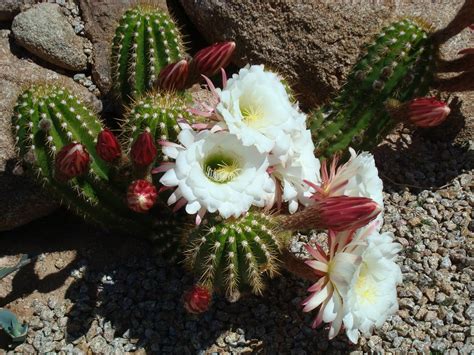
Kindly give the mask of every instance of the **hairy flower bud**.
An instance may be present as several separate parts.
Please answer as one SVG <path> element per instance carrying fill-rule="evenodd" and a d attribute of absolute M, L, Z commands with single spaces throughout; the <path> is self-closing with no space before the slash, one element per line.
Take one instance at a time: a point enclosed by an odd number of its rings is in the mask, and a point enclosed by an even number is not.
<path fill-rule="evenodd" d="M 192 71 L 197 73 L 203 75 L 210 77 L 218 73 L 221 68 L 225 68 L 230 62 L 233 53 L 234 53 L 236 45 L 235 42 L 230 41 L 226 42 L 216 43 L 212 45 L 200 50 L 196 54 L 193 58 L 191 64 Z"/>
<path fill-rule="evenodd" d="M 314 204 L 307 207 L 302 211 L 290 216 L 285 217 L 283 224 L 285 228 L 294 230 L 311 229 L 329 229 L 335 231 L 354 230 L 364 226 L 377 217 L 381 210 L 380 206 L 376 202 L 369 198 L 363 197 L 352 197 L 341 195 L 342 196 L 329 197 L 315 202 Z"/>
<path fill-rule="evenodd" d="M 197 314 L 202 313 L 208 310 L 211 299 L 211 295 L 208 289 L 197 285 L 195 285 L 192 289 L 185 292 L 184 297 L 184 305 L 186 309 L 189 313 Z"/>
<path fill-rule="evenodd" d="M 419 127 L 431 127 L 436 126 L 444 122 L 446 118 L 450 113 L 450 109 L 446 103 L 442 101 L 438 100 L 434 98 L 417 98 L 410 101 L 407 105 L 408 113 L 408 117 L 409 121 Z"/>
<path fill-rule="evenodd" d="M 189 66 L 187 61 L 183 59 L 183 60 L 168 65 L 162 69 L 159 75 L 158 80 L 158 87 L 161 89 L 170 91 L 171 90 L 182 90 L 186 87 L 186 83 L 188 76 Z"/>
<path fill-rule="evenodd" d="M 152 208 L 156 201 L 157 197 L 157 191 L 154 185 L 146 180 L 135 180 L 129 187 L 127 193 L 127 203 L 129 208 L 134 211 L 140 213 L 145 213 Z"/>
<path fill-rule="evenodd" d="M 72 143 L 63 147 L 56 156 L 55 161 L 55 169 L 56 179 L 62 181 L 66 181 L 73 178 L 84 174 L 88 171 L 90 164 L 90 156 L 86 149 L 82 144 L 78 143 Z"/>
<path fill-rule="evenodd" d="M 154 141 L 152 134 L 146 131 L 139 135 L 133 144 L 130 151 L 132 161 L 136 166 L 141 167 L 146 167 L 151 164 L 154 160 L 157 154 L 157 149 L 153 141 Z"/>
<path fill-rule="evenodd" d="M 96 151 L 100 158 L 107 162 L 113 162 L 121 156 L 121 148 L 119 143 L 117 139 L 113 133 L 109 129 L 105 129 L 99 133 L 96 146 Z"/>

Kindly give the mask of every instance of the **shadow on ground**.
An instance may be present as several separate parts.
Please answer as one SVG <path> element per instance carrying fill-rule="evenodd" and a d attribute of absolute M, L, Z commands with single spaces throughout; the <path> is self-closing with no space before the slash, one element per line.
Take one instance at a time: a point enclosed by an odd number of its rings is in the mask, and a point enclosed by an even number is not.
<path fill-rule="evenodd" d="M 471 137 L 472 121 L 467 125 L 466 119 L 460 112 L 460 103 L 455 101 L 450 104 L 452 112 L 447 121 L 440 126 L 428 129 L 418 129 L 413 132 L 407 129 L 399 129 L 389 136 L 387 140 L 374 151 L 374 155 L 380 176 L 384 183 L 385 192 L 399 192 L 408 188 L 415 193 L 422 190 L 441 189 L 449 185 L 452 180 L 462 173 L 474 169 L 474 152 L 466 139 L 459 143 L 456 139 L 460 133 Z"/>
<path fill-rule="evenodd" d="M 313 315 L 302 313 L 300 303 L 306 295 L 308 284 L 287 275 L 271 281 L 264 297 L 247 296 L 232 305 L 222 297 L 216 296 L 210 311 L 198 317 L 185 312 L 181 299 L 183 292 L 192 286 L 194 280 L 178 265 L 171 265 L 153 256 L 148 243 L 121 236 L 112 236 L 88 226 L 66 212 L 59 212 L 22 228 L 6 233 L 2 236 L 5 255 L 16 255 L 24 253 L 44 253 L 44 257 L 13 275 L 11 292 L 0 300 L 0 305 L 9 307 L 14 304 L 17 310 L 30 307 L 34 298 L 44 295 L 42 303 L 47 304 L 47 299 L 52 298 L 59 302 L 69 299 L 72 305 L 67 311 L 66 341 L 87 349 L 94 342 L 103 341 L 107 347 L 117 343 L 129 344 L 129 351 L 141 348 L 148 353 L 196 353 L 200 350 L 229 348 L 268 353 L 288 353 L 312 349 L 324 350 L 333 353 L 346 352 L 352 348 L 343 335 L 328 343 L 326 329 L 312 330 L 310 326 Z M 42 277 L 40 269 L 56 270 L 52 266 L 60 257 L 67 261 L 63 267 Z"/>

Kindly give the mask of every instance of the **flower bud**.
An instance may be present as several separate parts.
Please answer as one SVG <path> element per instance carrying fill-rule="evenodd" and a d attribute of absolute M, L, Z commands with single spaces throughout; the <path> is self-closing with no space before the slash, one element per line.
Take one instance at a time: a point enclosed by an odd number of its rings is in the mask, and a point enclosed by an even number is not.
<path fill-rule="evenodd" d="M 56 178 L 61 181 L 66 181 L 73 178 L 84 174 L 88 171 L 90 164 L 90 156 L 86 149 L 82 144 L 78 143 L 72 143 L 63 147 L 56 156 L 55 161 L 55 170 Z"/>
<path fill-rule="evenodd" d="M 167 91 L 176 90 L 182 90 L 186 87 L 186 83 L 188 76 L 189 66 L 187 61 L 184 59 L 176 63 L 172 63 L 163 68 L 160 73 L 158 79 L 158 87 L 164 90 L 169 90 Z"/>
<path fill-rule="evenodd" d="M 370 198 L 362 197 L 352 197 L 341 195 L 342 196 L 329 197 L 315 202 L 314 204 L 307 207 L 302 211 L 289 216 L 285 217 L 283 224 L 285 228 L 294 230 L 313 229 L 329 229 L 335 231 L 354 230 L 364 226 L 377 217 L 381 210 L 378 204 Z"/>
<path fill-rule="evenodd" d="M 107 162 L 113 162 L 121 156 L 121 148 L 119 143 L 117 139 L 113 133 L 109 129 L 105 129 L 99 133 L 96 146 L 96 151 L 101 159 Z"/>
<path fill-rule="evenodd" d="M 233 53 L 234 53 L 236 45 L 235 42 L 230 41 L 226 42 L 216 43 L 197 52 L 193 58 L 191 63 L 192 71 L 208 77 L 210 77 L 218 73 L 221 68 L 225 68 L 230 62 Z"/>
<path fill-rule="evenodd" d="M 146 167 L 151 164 L 154 160 L 157 154 L 157 149 L 153 141 L 154 139 L 151 133 L 145 131 L 139 135 L 133 144 L 130 151 L 132 161 L 136 166 L 141 167 Z"/>
<path fill-rule="evenodd" d="M 156 201 L 157 197 L 157 191 L 155 186 L 146 180 L 135 180 L 129 187 L 127 193 L 127 203 L 129 208 L 134 211 L 140 213 L 145 213 L 152 208 Z"/>
<path fill-rule="evenodd" d="M 409 121 L 419 127 L 423 127 L 423 128 L 436 126 L 444 122 L 446 118 L 450 113 L 450 109 L 446 103 L 438 100 L 434 98 L 417 98 L 410 101 L 407 105 L 408 113 L 408 117 Z"/>
<path fill-rule="evenodd" d="M 211 299 L 211 295 L 208 289 L 197 285 L 195 285 L 192 289 L 185 292 L 184 297 L 184 305 L 186 309 L 189 313 L 197 314 L 202 313 L 208 310 Z"/>

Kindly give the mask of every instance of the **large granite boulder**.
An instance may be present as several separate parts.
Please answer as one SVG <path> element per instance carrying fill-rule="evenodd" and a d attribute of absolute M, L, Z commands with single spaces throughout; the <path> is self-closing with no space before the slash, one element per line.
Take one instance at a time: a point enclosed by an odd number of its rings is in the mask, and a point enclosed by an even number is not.
<path fill-rule="evenodd" d="M 328 100 L 342 85 L 351 67 L 356 61 L 362 47 L 366 43 L 385 25 L 401 16 L 420 16 L 437 27 L 445 26 L 454 16 L 462 4 L 463 0 L 455 0 L 447 2 L 414 1 L 408 2 L 383 2 L 385 5 L 375 5 L 369 1 L 352 4 L 348 2 L 292 1 L 263 1 L 179 0 L 181 8 L 192 22 L 207 41 L 212 42 L 232 39 L 238 44 L 234 60 L 235 64 L 242 66 L 248 63 L 263 63 L 285 75 L 296 91 L 300 100 L 305 107 L 312 107 Z M 467 29 L 462 35 L 451 41 L 445 49 L 445 53 L 455 55 L 457 51 L 467 45 L 470 33 Z M 175 7 L 180 7 L 175 1 L 168 0 L 168 5 Z"/>

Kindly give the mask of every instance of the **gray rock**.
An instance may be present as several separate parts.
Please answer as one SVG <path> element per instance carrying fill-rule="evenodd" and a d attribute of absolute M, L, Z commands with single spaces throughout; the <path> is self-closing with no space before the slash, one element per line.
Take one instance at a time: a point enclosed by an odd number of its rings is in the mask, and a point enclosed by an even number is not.
<path fill-rule="evenodd" d="M 23 8 L 33 4 L 36 2 L 33 0 L 2 0 L 0 3 L 0 21 L 9 21 L 13 19 Z"/>
<path fill-rule="evenodd" d="M 86 103 L 96 110 L 101 111 L 101 102 L 84 87 L 76 83 L 71 79 L 50 70 L 41 67 L 27 60 L 21 59 L 12 53 L 9 40 L 10 30 L 0 30 L 0 202 L 0 231 L 8 230 L 27 223 L 37 218 L 47 215 L 57 207 L 57 203 L 29 178 L 25 175 L 18 175 L 19 170 L 14 168 L 18 166 L 13 137 L 11 131 L 11 117 L 16 100 L 23 88 L 36 83 L 61 83 L 83 98 Z"/>
<path fill-rule="evenodd" d="M 87 56 L 83 53 L 84 39 L 76 35 L 73 29 L 67 19 L 60 11 L 60 7 L 56 4 L 43 3 L 35 6 L 28 10 L 17 15 L 12 24 L 12 31 L 17 43 L 42 59 L 67 70 L 80 71 L 87 69 Z"/>

